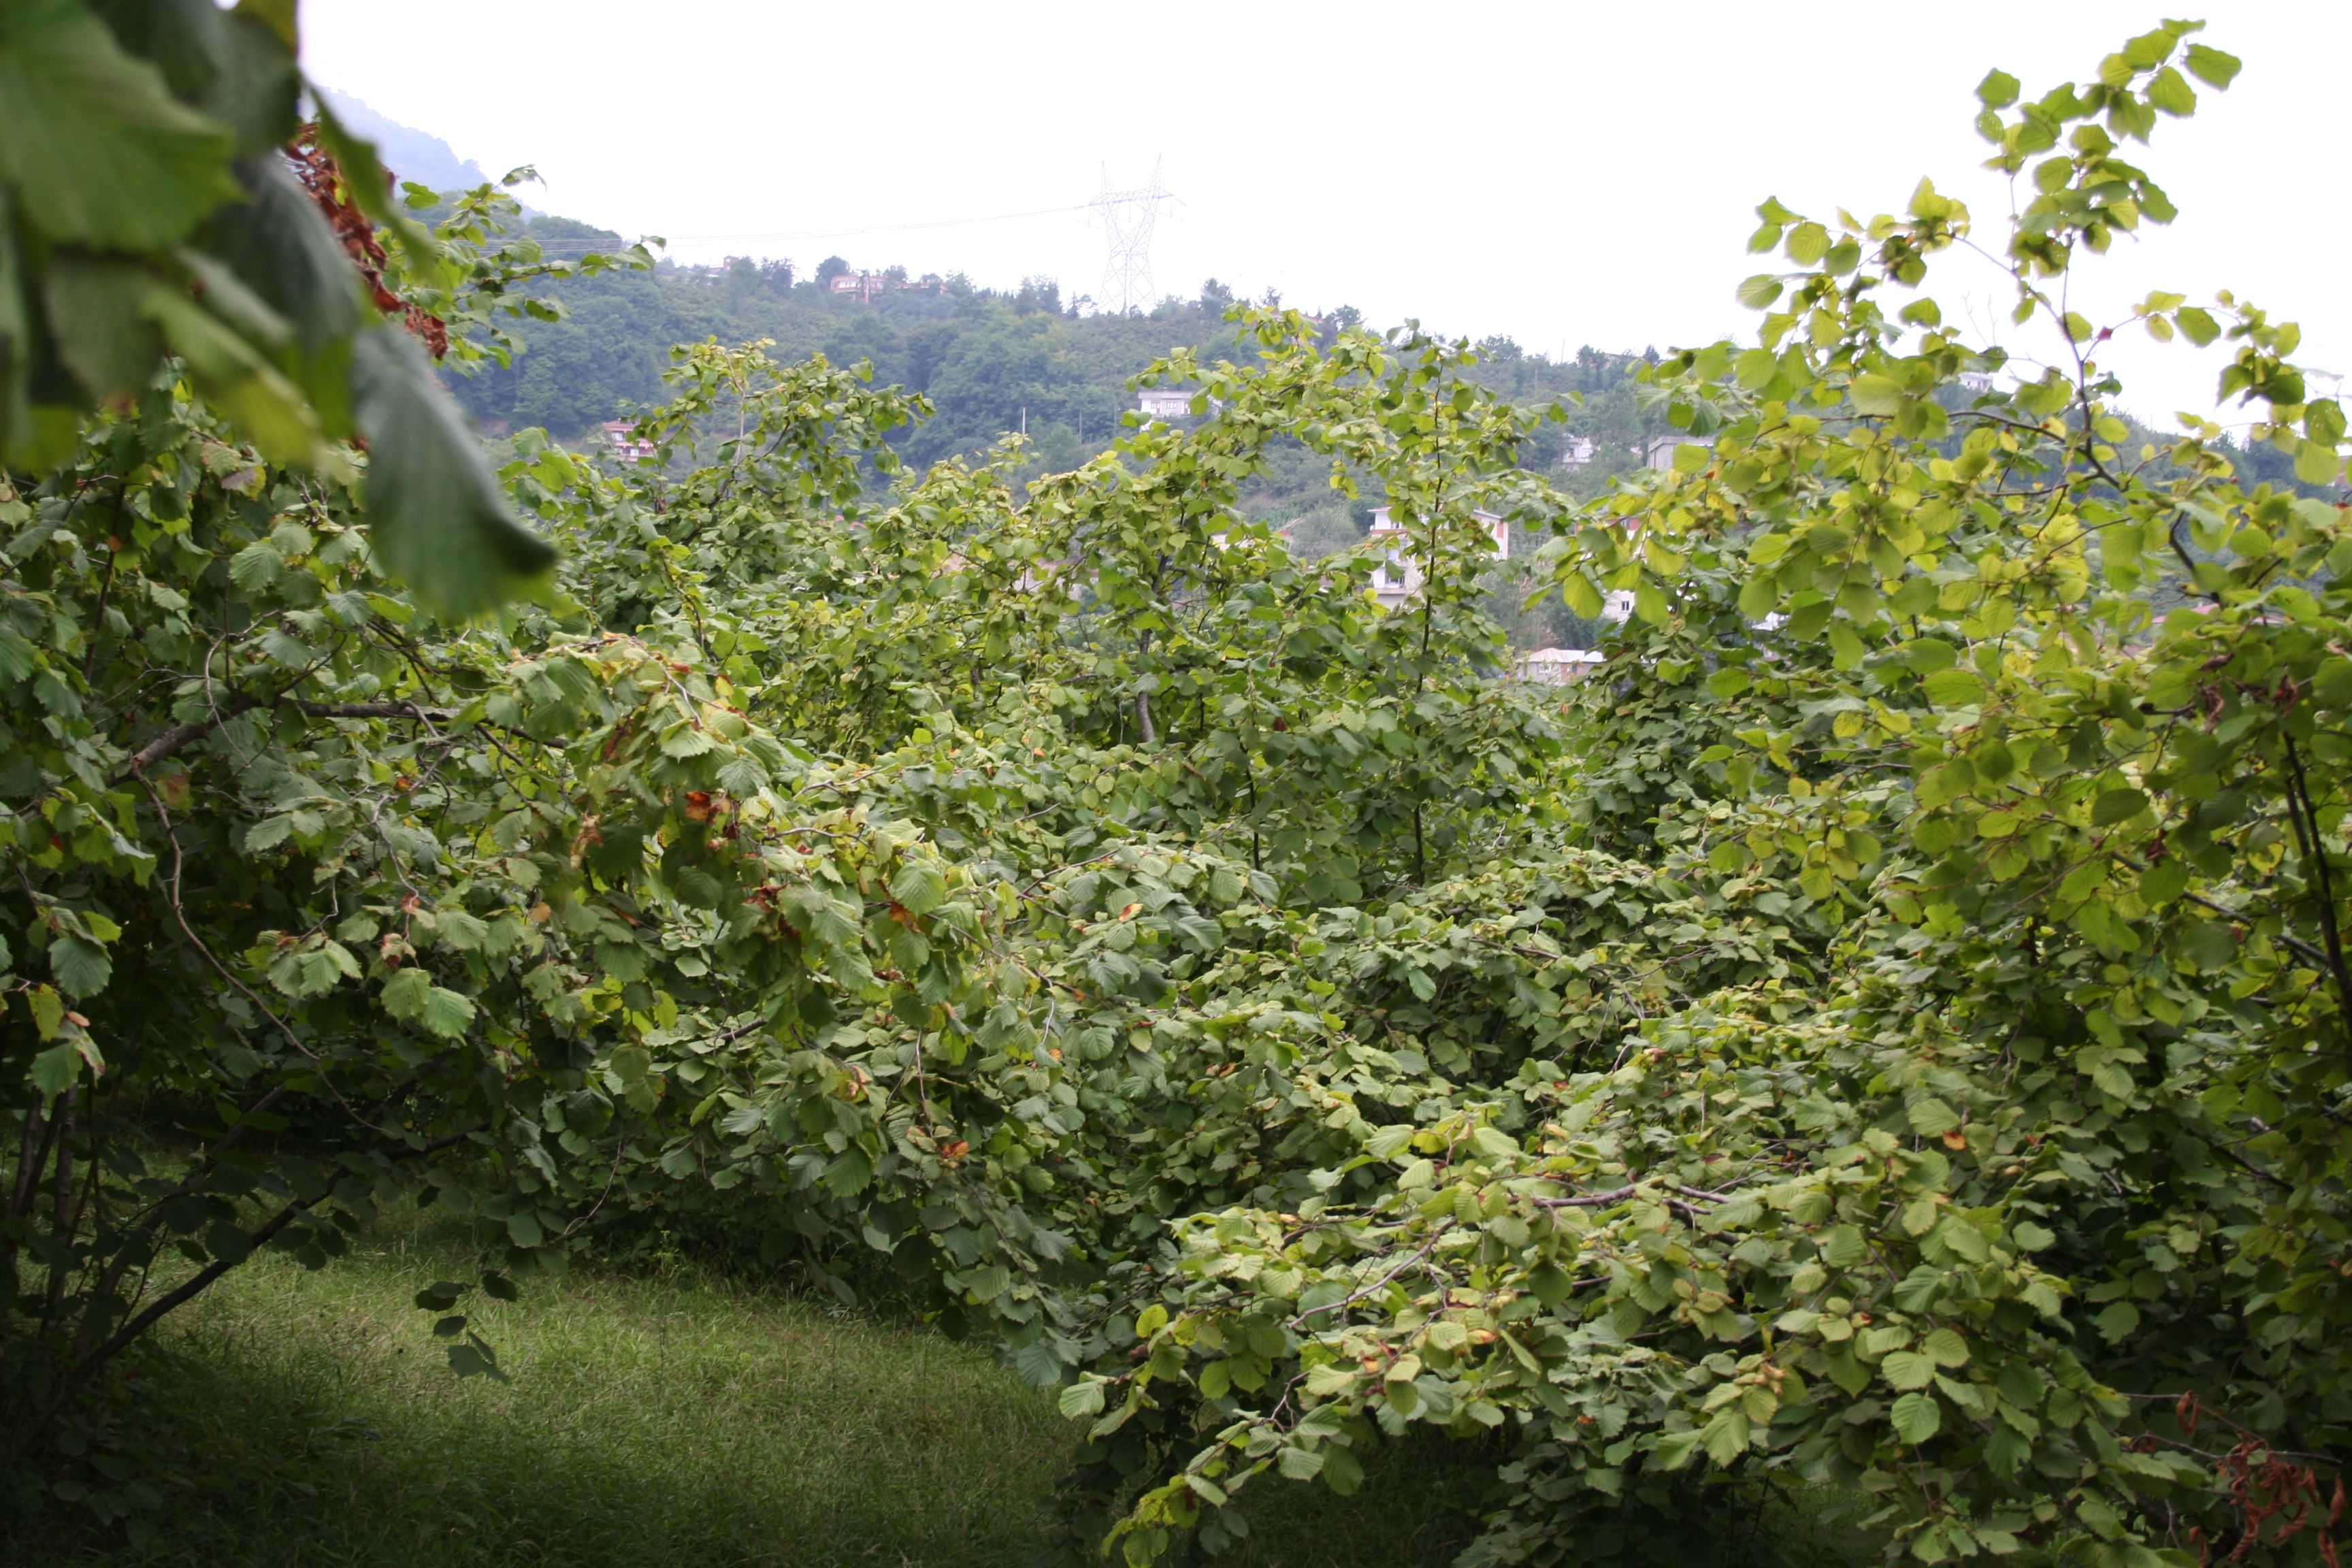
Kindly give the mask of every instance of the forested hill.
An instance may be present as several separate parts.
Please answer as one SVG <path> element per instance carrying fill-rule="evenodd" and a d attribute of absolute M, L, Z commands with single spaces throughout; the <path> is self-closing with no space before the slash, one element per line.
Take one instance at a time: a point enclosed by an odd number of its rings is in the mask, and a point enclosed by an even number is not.
<path fill-rule="evenodd" d="M 728 343 L 771 338 L 781 360 L 821 353 L 838 364 L 871 360 L 877 382 L 925 393 L 938 412 L 905 439 L 906 455 L 921 464 L 983 448 L 1007 432 L 1026 429 L 1043 466 L 1070 468 L 1107 444 L 1138 400 L 1127 383 L 1156 358 L 1181 345 L 1222 352 L 1233 331 L 1223 318 L 1234 297 L 1213 279 L 1191 300 L 1167 299 L 1148 314 L 1076 313 L 1053 280 L 1033 279 L 1015 291 L 982 289 L 958 277 L 900 287 L 900 272 L 870 300 L 832 289 L 828 279 L 845 264 L 830 258 L 815 277 L 799 277 L 788 264 L 738 260 L 724 269 L 663 265 L 656 270 L 572 280 L 549 290 L 568 308 L 565 321 L 528 323 L 512 369 L 489 368 L 453 384 L 461 401 L 488 433 L 536 425 L 567 439 L 658 398 L 671 345 L 714 337 Z M 1480 378 L 1510 398 L 1549 402 L 1572 391 L 1592 400 L 1573 423 L 1630 455 L 1633 437 L 1664 420 L 1636 409 L 1626 380 L 1640 356 L 1584 350 L 1564 364 L 1525 353 L 1507 338 L 1486 341 Z M 621 247 L 619 237 L 566 219 L 540 216 L 527 229 L 551 257 Z M 1553 424 L 1528 452 L 1530 465 L 1557 463 L 1570 434 Z M 1334 327 L 1358 319 L 1342 307 L 1328 312 Z"/>
<path fill-rule="evenodd" d="M 1018 290 L 984 289 L 961 278 L 909 279 L 901 268 L 882 269 L 877 289 L 846 293 L 830 286 L 850 265 L 835 256 L 803 278 L 788 263 L 736 259 L 722 268 L 660 264 L 651 272 L 615 271 L 559 282 L 546 291 L 565 307 L 563 320 L 525 323 L 513 365 L 447 375 L 454 393 L 487 435 L 536 426 L 574 444 L 594 436 L 598 424 L 660 403 L 672 346 L 713 338 L 729 344 L 772 339 L 775 357 L 789 363 L 820 353 L 838 365 L 872 362 L 875 383 L 924 393 L 937 412 L 898 438 L 902 453 L 919 468 L 950 456 L 979 454 L 1008 433 L 1024 431 L 1033 443 L 1030 472 L 1070 469 L 1109 444 L 1139 401 L 1128 383 L 1156 359 L 1181 346 L 1247 360 L 1224 316 L 1234 297 L 1213 278 L 1191 300 L 1169 297 L 1149 313 L 1080 313 L 1051 279 L 1028 279 Z M 1507 336 L 1483 338 L 1472 377 L 1514 403 L 1561 406 L 1565 418 L 1541 424 L 1522 452 L 1523 467 L 1553 472 L 1575 492 L 1591 494 L 1643 463 L 1646 443 L 1674 435 L 1662 409 L 1641 405 L 1633 374 L 1655 351 L 1610 353 L 1586 345 L 1563 362 L 1527 352 Z M 1328 465 L 1280 446 L 1248 500 L 1254 512 L 1292 523 L 1293 544 L 1315 553 L 1360 538 L 1376 492 L 1346 505 L 1329 491 Z M 551 258 L 625 248 L 619 235 L 560 216 L 531 216 L 523 230 Z M 2284 454 L 2260 445 L 2240 458 L 2252 478 L 2311 494 Z M 1359 322 L 1360 313 L 1342 305 L 1322 313 L 1331 331 Z M 2128 447 L 2172 438 L 2131 421 Z"/>

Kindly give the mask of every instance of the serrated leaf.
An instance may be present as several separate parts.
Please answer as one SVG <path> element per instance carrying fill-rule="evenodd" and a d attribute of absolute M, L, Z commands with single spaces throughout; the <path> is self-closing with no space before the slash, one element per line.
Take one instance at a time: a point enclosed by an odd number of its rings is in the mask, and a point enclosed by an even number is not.
<path fill-rule="evenodd" d="M 2221 329 L 2209 311 L 2196 307 L 2183 307 L 2174 313 L 2174 321 L 2182 332 L 2198 347 L 2207 346 L 2218 339 Z"/>
<path fill-rule="evenodd" d="M 1105 1405 L 1105 1385 L 1099 1382 L 1090 1380 L 1066 1386 L 1058 1396 L 1057 1406 L 1060 1414 L 1066 1418 L 1082 1418 L 1099 1415 Z"/>
<path fill-rule="evenodd" d="M 389 1016 L 402 1021 L 415 1021 L 421 1017 L 431 985 L 429 974 L 422 968 L 404 968 L 396 973 L 383 984 L 380 994 L 382 1005 Z"/>
<path fill-rule="evenodd" d="M 2160 111 L 2179 118 L 2193 114 L 2197 105 L 2196 92 L 2176 68 L 2168 65 L 2157 72 L 2145 89 L 2149 103 Z"/>
<path fill-rule="evenodd" d="M 1783 290 L 1783 284 L 1780 279 L 1771 274 L 1758 274 L 1747 279 L 1738 286 L 1736 298 L 1741 305 L 1753 310 L 1766 310 L 1777 300 Z"/>
<path fill-rule="evenodd" d="M 1890 1422 L 1895 1433 L 1905 1441 L 1915 1445 L 1925 1442 L 1937 1433 L 1941 1426 L 1940 1408 L 1933 1395 L 1920 1393 L 1908 1393 L 1895 1400 L 1890 1411 Z"/>
<path fill-rule="evenodd" d="M 1901 410 L 1905 395 L 1900 385 L 1890 377 L 1874 373 L 1855 376 L 1849 388 L 1849 398 L 1857 412 L 1866 416 L 1883 416 L 1895 415 Z"/>
<path fill-rule="evenodd" d="M 2138 816 L 2148 808 L 2148 797 L 2140 790 L 2126 787 L 2106 791 L 2098 795 L 2094 803 L 2092 819 L 2095 826 L 2105 826 Z"/>
<path fill-rule="evenodd" d="M 437 940 L 446 946 L 460 952 L 480 951 L 488 939 L 489 926 L 484 921 L 463 909 L 446 908 L 436 912 L 435 928 Z"/>
<path fill-rule="evenodd" d="M 899 869 L 890 884 L 892 899 L 910 913 L 920 915 L 937 908 L 946 898 L 947 885 L 944 876 L 937 866 L 924 861 L 909 861 Z"/>
<path fill-rule="evenodd" d="M 1932 672 L 1922 683 L 1929 701 L 1940 708 L 1972 706 L 1980 703 L 1987 693 L 1983 679 L 1972 671 L 1959 667 Z"/>
<path fill-rule="evenodd" d="M 1977 87 L 1976 95 L 1988 109 L 1998 110 L 2005 108 L 2017 101 L 2021 85 L 2014 76 L 1996 68 L 1988 72 Z"/>
<path fill-rule="evenodd" d="M 227 169 L 232 140 L 224 127 L 174 100 L 156 68 L 125 54 L 108 27 L 78 0 L 14 0 L 0 11 L 0 182 L 14 186 L 25 217 L 49 240 L 131 252 L 159 249 L 182 239 L 210 210 L 239 195 Z"/>
<path fill-rule="evenodd" d="M 228 567 L 229 575 L 235 584 L 249 593 L 259 593 L 276 584 L 283 574 L 285 563 L 274 547 L 267 541 L 258 541 L 239 551 L 231 557 Z"/>
<path fill-rule="evenodd" d="M 1935 1137 L 1959 1126 L 1962 1119 L 1950 1105 L 1940 1099 L 1927 1098 L 1915 1102 L 1906 1108 L 1906 1116 L 1914 1131 L 1923 1136 Z"/>
<path fill-rule="evenodd" d="M 104 948 L 81 937 L 68 934 L 57 937 L 48 947 L 49 966 L 60 990 L 78 998 L 92 995 L 105 989 L 111 976 L 111 961 Z"/>
<path fill-rule="evenodd" d="M 472 1022 L 476 1010 L 472 1001 L 461 994 L 445 987 L 432 986 L 426 990 L 417 1017 L 425 1028 L 442 1038 L 455 1038 L 462 1036 Z"/>
<path fill-rule="evenodd" d="M 2242 61 L 2236 57 L 2204 45 L 2192 43 L 2187 50 L 2183 62 L 2190 74 L 2214 89 L 2226 89 L 2242 68 Z"/>
<path fill-rule="evenodd" d="M 1881 1373 L 1890 1385 L 1899 1390 L 1916 1390 L 1927 1387 L 1935 1373 L 1935 1362 L 1928 1356 L 1918 1352 L 1895 1352 L 1885 1357 L 1881 1364 Z"/>
<path fill-rule="evenodd" d="M 415 339 L 396 327 L 375 327 L 361 331 L 353 344 L 352 376 L 356 424 L 371 443 L 364 493 L 376 557 L 429 607 L 451 616 L 474 614 L 540 588 L 556 558 L 553 547 L 516 521 L 461 416 Z"/>
<path fill-rule="evenodd" d="M 37 1090 L 46 1099 L 54 1099 L 74 1084 L 79 1076 L 81 1058 L 74 1044 L 69 1041 L 60 1043 L 37 1053 L 30 1063 L 30 1078 Z"/>

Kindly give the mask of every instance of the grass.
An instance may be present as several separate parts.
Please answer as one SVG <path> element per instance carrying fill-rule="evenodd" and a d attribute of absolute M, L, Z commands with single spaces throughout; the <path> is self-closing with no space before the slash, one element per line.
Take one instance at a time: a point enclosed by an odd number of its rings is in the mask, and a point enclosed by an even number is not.
<path fill-rule="evenodd" d="M 411 1296 L 434 1279 L 461 1277 L 460 1247 L 421 1230 L 380 1234 L 316 1274 L 268 1257 L 234 1273 L 169 1327 L 142 1396 L 163 1404 L 194 1479 L 171 1496 L 160 1539 L 136 1548 L 117 1538 L 48 1534 L 16 1545 L 33 1561 L 130 1567 L 446 1568 L 532 1563 L 579 1568 L 788 1568 L 838 1563 L 983 1568 L 1027 1563 L 1048 1540 L 1050 1496 L 1076 1436 L 1049 1402 L 980 1352 L 916 1328 L 892 1325 L 687 1268 L 645 1279 L 593 1271 L 526 1284 L 523 1300 L 476 1313 L 513 1382 L 454 1379 Z M 1414 1456 L 1381 1459 L 1357 1498 L 1269 1480 L 1235 1568 L 1405 1568 L 1446 1563 L 1473 1532 L 1463 1506 L 1491 1471 Z"/>

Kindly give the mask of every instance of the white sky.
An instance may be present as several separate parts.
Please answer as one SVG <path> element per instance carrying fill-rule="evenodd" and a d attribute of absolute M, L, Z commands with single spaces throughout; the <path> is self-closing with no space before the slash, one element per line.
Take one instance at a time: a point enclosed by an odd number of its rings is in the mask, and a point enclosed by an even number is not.
<path fill-rule="evenodd" d="M 1816 216 L 1898 209 L 1922 174 L 1970 202 L 1984 233 L 2007 208 L 1971 128 L 1974 83 L 1997 64 L 2038 91 L 2094 74 L 2100 58 L 2163 13 L 2150 6 L 2050 0 L 2031 7 L 1911 4 L 1838 8 L 1551 0 L 1549 4 L 1188 0 L 1176 5 L 856 0 L 781 5 L 752 0 L 306 0 L 304 59 L 313 78 L 446 141 L 491 173 L 531 162 L 547 181 L 530 204 L 625 232 L 666 235 L 683 261 L 744 254 L 964 273 L 992 287 L 1050 275 L 1068 297 L 1101 291 L 1104 235 L 1076 211 L 978 224 L 941 221 L 1077 205 L 1103 184 L 1141 185 L 1159 159 L 1166 188 L 1151 258 L 1160 292 L 1192 296 L 1205 276 L 1313 310 L 1350 303 L 1384 326 L 1411 316 L 1448 333 L 1509 333 L 1532 351 L 1664 348 L 1754 330 L 1731 291 L 1759 264 L 1743 248 L 1765 195 Z M 2340 285 L 2352 216 L 2334 174 L 2352 8 L 2341 0 L 2220 0 L 2202 39 L 2246 59 L 2240 80 L 2137 152 L 2183 212 L 2096 268 L 2103 305 L 2166 287 L 2201 300 L 2227 287 L 2305 326 L 2306 364 L 2352 371 L 2352 294 Z M 2131 406 L 2149 416 L 2208 404 L 2220 353 L 2135 344 L 2116 351 Z M 1929 279 L 1948 315 L 2004 321 L 2004 280 L 1958 262 Z M 403 44 L 406 38 L 474 40 L 470 57 Z"/>

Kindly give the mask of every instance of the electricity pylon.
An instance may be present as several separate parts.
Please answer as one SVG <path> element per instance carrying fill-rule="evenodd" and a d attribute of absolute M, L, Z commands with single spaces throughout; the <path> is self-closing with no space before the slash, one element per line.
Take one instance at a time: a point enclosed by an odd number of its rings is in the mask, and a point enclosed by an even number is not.
<path fill-rule="evenodd" d="M 1108 239 L 1108 257 L 1102 286 L 1102 307 L 1123 313 L 1138 305 L 1148 309 L 1158 301 L 1150 263 L 1150 247 L 1159 203 L 1171 195 L 1160 185 L 1160 163 L 1157 160 L 1147 186 L 1121 191 L 1113 191 L 1105 164 L 1102 193 L 1087 205 L 1100 215 Z"/>

